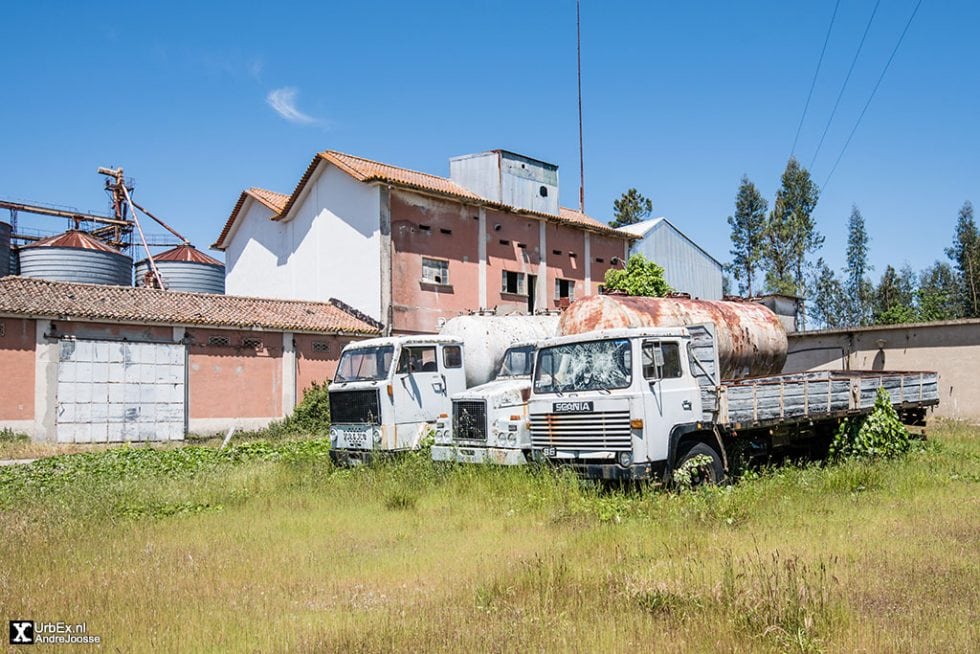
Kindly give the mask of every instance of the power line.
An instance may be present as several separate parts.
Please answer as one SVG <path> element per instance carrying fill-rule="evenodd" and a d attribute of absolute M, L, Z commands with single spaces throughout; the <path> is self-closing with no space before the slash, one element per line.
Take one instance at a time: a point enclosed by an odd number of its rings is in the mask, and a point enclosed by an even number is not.
<path fill-rule="evenodd" d="M 846 141 L 823 185 L 824 190 L 825 189 L 843 156 L 874 97 L 912 22 L 923 1 L 918 0 L 903 30 L 874 87 Z"/>
<path fill-rule="evenodd" d="M 837 0 L 818 61 L 805 104 L 803 111 L 796 133 L 791 150 L 791 156 L 795 155 L 795 150 L 798 140 L 811 99 L 826 50 L 839 6 L 841 0 Z"/>
<path fill-rule="evenodd" d="M 579 158 L 580 160 L 580 179 L 579 208 L 580 212 L 584 214 L 585 210 L 584 160 L 583 132 L 582 101 L 581 52 L 581 36 L 580 1 L 576 0 L 577 52 L 578 99 Z"/>
<path fill-rule="evenodd" d="M 837 97 L 833 108 L 810 164 L 809 168 L 812 169 L 837 110 L 842 97 L 850 78 L 864 44 L 874 18 L 880 4 L 881 0 L 877 0 L 867 24 L 858 47 L 839 93 Z"/>

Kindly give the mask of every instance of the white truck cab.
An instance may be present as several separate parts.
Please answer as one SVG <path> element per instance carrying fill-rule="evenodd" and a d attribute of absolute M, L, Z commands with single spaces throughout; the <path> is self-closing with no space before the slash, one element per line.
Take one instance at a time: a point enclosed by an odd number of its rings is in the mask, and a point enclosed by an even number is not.
<path fill-rule="evenodd" d="M 532 370 L 536 345 L 532 343 L 514 344 L 505 353 L 500 368 L 494 380 L 452 395 L 452 413 L 442 415 L 437 423 L 435 441 L 432 450 L 432 460 L 465 463 L 492 463 L 504 465 L 527 464 L 531 451 L 531 442 L 527 419 L 527 401 L 530 395 Z"/>
<path fill-rule="evenodd" d="M 687 328 L 643 328 L 639 329 L 615 329 L 550 339 L 539 344 L 529 407 L 531 437 L 536 454 L 550 461 L 571 465 L 588 476 L 600 478 L 649 478 L 662 471 L 667 460 L 671 433 L 676 425 L 696 423 L 703 418 L 698 377 L 700 371 L 690 348 L 691 334 Z"/>
<path fill-rule="evenodd" d="M 363 340 L 348 345 L 342 352 L 335 376 L 329 390 L 331 417 L 331 457 L 336 464 L 347 465 L 368 462 L 378 454 L 417 449 L 422 439 L 441 415 L 450 411 L 450 396 L 466 388 L 462 341 L 456 337 L 431 335 L 411 335 Z"/>

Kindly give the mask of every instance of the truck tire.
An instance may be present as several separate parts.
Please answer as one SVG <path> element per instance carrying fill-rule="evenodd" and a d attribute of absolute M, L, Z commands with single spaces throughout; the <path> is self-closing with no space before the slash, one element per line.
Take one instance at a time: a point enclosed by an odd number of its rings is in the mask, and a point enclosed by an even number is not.
<path fill-rule="evenodd" d="M 705 464 L 697 468 L 697 473 L 692 479 L 692 487 L 722 484 L 727 480 L 724 464 L 721 456 L 714 447 L 702 442 L 697 442 L 680 456 L 675 466 L 675 470 L 682 466 L 688 461 L 699 455 L 705 456 L 711 459 L 710 464 Z"/>

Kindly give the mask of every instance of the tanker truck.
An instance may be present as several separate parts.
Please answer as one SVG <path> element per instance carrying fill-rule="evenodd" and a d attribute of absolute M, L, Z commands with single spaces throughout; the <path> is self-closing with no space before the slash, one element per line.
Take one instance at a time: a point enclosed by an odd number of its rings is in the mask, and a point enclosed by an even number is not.
<path fill-rule="evenodd" d="M 593 296 L 572 303 L 561 317 L 558 337 L 538 343 L 528 415 L 535 459 L 571 467 L 587 478 L 611 480 L 671 480 L 675 469 L 690 461 L 693 483 L 716 483 L 726 479 L 733 449 L 766 458 L 784 448 L 827 444 L 843 418 L 864 415 L 872 410 L 878 388 L 886 389 L 897 412 L 906 424 L 923 424 L 927 408 L 938 405 L 938 375 L 934 372 L 877 372 L 833 371 L 781 374 L 787 351 L 787 337 L 776 315 L 756 303 L 698 301 L 685 299 Z"/>
<path fill-rule="evenodd" d="M 473 315 L 454 318 L 446 322 L 439 335 L 410 335 L 370 339 L 351 343 L 343 349 L 329 394 L 331 417 L 331 458 L 338 466 L 370 462 L 378 454 L 403 452 L 416 449 L 441 416 L 448 416 L 453 395 L 473 386 L 484 384 L 495 375 L 509 346 L 555 333 L 558 316 L 513 316 Z"/>

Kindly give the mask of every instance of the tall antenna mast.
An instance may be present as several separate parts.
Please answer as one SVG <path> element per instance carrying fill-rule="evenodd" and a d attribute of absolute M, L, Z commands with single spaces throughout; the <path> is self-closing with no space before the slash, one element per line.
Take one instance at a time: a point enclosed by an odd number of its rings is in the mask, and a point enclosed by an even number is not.
<path fill-rule="evenodd" d="M 578 117 L 579 139 L 580 178 L 579 209 L 584 214 L 585 210 L 584 171 L 583 123 L 582 114 L 582 87 L 581 64 L 581 39 L 580 0 L 576 0 L 577 51 L 578 96 Z"/>

